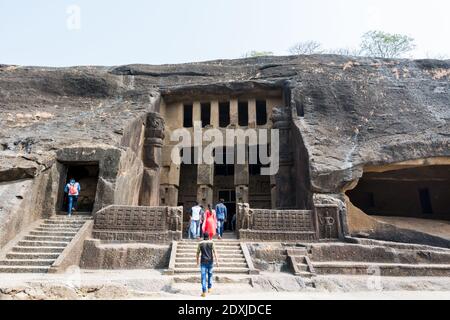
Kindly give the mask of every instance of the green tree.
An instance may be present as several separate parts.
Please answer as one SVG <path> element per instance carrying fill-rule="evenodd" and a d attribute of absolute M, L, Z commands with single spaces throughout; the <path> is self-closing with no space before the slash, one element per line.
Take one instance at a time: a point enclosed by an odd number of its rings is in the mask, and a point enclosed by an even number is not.
<path fill-rule="evenodd" d="M 412 51 L 416 47 L 414 43 L 414 39 L 408 36 L 399 34 L 394 34 L 388 33 L 381 31 L 369 31 L 363 35 L 362 40 L 361 47 L 361 51 L 363 55 L 367 56 L 383 58 L 399 58 L 403 56 L 407 53 Z"/>

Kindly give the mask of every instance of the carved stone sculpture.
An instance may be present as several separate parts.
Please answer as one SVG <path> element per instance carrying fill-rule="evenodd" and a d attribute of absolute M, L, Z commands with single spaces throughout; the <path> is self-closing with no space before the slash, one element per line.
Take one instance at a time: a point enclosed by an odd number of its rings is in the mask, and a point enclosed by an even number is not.
<path fill-rule="evenodd" d="M 241 229 L 251 229 L 253 225 L 252 216 L 252 215 L 249 204 L 243 203 L 245 204 L 239 204 L 239 213 L 242 218 L 241 219 Z"/>

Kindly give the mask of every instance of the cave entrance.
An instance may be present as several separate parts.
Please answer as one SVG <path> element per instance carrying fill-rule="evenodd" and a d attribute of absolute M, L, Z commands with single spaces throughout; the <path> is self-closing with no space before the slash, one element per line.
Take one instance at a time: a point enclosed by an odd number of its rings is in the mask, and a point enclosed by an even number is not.
<path fill-rule="evenodd" d="M 197 165 L 193 164 L 186 164 L 182 163 L 180 170 L 180 180 L 178 198 L 178 206 L 183 206 L 183 236 L 187 238 L 190 220 L 190 211 L 197 201 L 197 174 L 198 170 Z"/>
<path fill-rule="evenodd" d="M 351 202 L 357 207 L 369 215 L 376 216 L 407 218 L 414 218 L 434 220 L 443 220 L 450 221 L 450 165 L 435 165 L 379 172 L 383 170 L 365 173 L 355 189 L 346 192 Z"/>
<path fill-rule="evenodd" d="M 99 178 L 99 163 L 65 163 L 65 174 L 64 185 L 59 189 L 63 190 L 67 183 L 69 183 L 72 178 L 76 180 L 80 185 L 81 189 L 76 208 L 76 214 L 83 214 L 87 215 L 92 214 L 94 207 L 96 197 L 98 180 Z M 67 195 L 63 191 L 63 198 L 60 209 L 65 212 L 67 211 L 67 206 L 68 202 Z"/>

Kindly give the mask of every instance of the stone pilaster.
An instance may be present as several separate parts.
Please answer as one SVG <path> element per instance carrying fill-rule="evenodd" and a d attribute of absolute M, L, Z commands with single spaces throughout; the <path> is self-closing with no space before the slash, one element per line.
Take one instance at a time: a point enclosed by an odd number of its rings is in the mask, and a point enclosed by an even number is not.
<path fill-rule="evenodd" d="M 158 206 L 160 199 L 159 193 L 160 189 L 159 185 L 161 165 L 161 151 L 164 139 L 165 121 L 159 113 L 152 112 L 147 115 L 146 122 L 145 136 L 143 157 L 144 169 L 140 198 L 140 205 L 145 206 Z"/>
<path fill-rule="evenodd" d="M 198 165 L 197 176 L 197 201 L 206 208 L 208 204 L 213 205 L 213 195 L 214 173 L 214 165 L 202 164 Z"/>
<path fill-rule="evenodd" d="M 291 112 L 289 108 L 285 107 L 279 107 L 273 109 L 272 117 L 273 129 L 279 129 L 279 171 L 275 178 L 275 186 L 276 208 L 281 209 L 292 209 L 295 205 L 295 184 L 293 172 L 293 168 L 294 164 L 293 159 L 293 153 L 291 141 Z"/>
<path fill-rule="evenodd" d="M 177 186 L 173 185 L 161 185 L 160 188 L 160 206 L 164 206 L 175 207 L 178 205 L 178 192 L 179 190 Z"/>
<path fill-rule="evenodd" d="M 248 203 L 249 201 L 249 167 L 248 163 L 243 165 L 239 164 L 235 164 L 235 172 L 234 181 L 236 193 L 236 202 L 239 203 Z"/>

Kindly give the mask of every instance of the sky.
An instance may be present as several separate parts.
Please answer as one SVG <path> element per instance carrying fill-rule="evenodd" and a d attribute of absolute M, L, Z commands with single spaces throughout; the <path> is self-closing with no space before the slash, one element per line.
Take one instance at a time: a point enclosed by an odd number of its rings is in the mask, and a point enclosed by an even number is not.
<path fill-rule="evenodd" d="M 450 57 L 450 1 L 446 0 L 125 0 L 0 0 L 0 64 L 32 65 L 36 66 L 115 65 L 136 63 L 157 64 L 192 62 L 218 59 L 239 58 L 249 51 L 271 51 L 278 55 L 286 55 L 290 47 L 300 41 L 316 40 L 326 48 L 357 48 L 362 35 L 369 30 L 377 30 L 408 35 L 414 38 L 417 48 L 410 56 L 416 58 L 439 57 Z"/>

